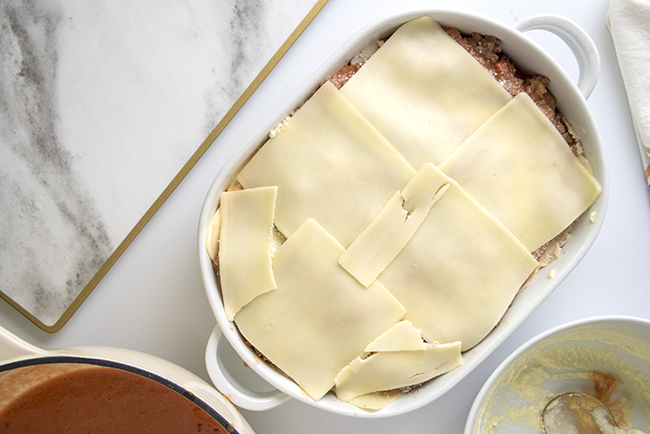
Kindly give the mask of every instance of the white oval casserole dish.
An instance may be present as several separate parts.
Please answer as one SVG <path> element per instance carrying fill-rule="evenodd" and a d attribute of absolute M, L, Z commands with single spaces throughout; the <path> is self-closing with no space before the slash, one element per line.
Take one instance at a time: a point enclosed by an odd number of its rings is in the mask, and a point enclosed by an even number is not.
<path fill-rule="evenodd" d="M 198 246 L 202 276 L 207 296 L 218 323 L 206 350 L 206 362 L 211 378 L 219 390 L 238 406 L 251 410 L 265 410 L 275 407 L 291 397 L 319 408 L 339 414 L 362 417 L 382 417 L 400 414 L 416 409 L 440 397 L 467 375 L 491 353 L 540 305 L 579 263 L 593 243 L 602 226 L 608 197 L 608 177 L 603 148 L 598 130 L 586 102 L 597 81 L 600 67 L 597 51 L 589 36 L 573 22 L 556 15 L 536 16 L 521 22 L 516 29 L 485 17 L 469 13 L 440 10 L 417 10 L 389 16 L 368 25 L 343 46 L 310 77 L 241 147 L 221 169 L 209 190 L 201 211 L 198 234 Z M 555 274 L 553 279 L 538 276 L 534 283 L 517 296 L 501 321 L 480 344 L 463 354 L 462 366 L 419 387 L 416 393 L 406 395 L 379 411 L 365 411 L 339 400 L 331 392 L 317 402 L 308 397 L 295 383 L 265 363 L 247 346 L 234 323 L 226 320 L 219 287 L 206 248 L 206 237 L 210 221 L 219 204 L 219 196 L 230 184 L 238 172 L 275 127 L 324 82 L 327 77 L 341 68 L 366 45 L 390 34 L 399 26 L 412 19 L 425 15 L 433 17 L 442 25 L 458 27 L 464 33 L 477 32 L 498 37 L 502 42 L 503 50 L 520 70 L 550 77 L 549 89 L 556 97 L 558 106 L 580 136 L 585 153 L 602 188 L 600 197 L 573 228 L 571 241 L 566 245 L 564 255 L 552 264 Z M 245 363 L 278 390 L 270 393 L 258 393 L 242 388 L 224 368 L 217 349 L 222 336 L 227 339 Z M 555 60 L 522 32 L 531 29 L 545 29 L 560 36 L 570 47 L 578 60 L 580 75 L 577 86 Z M 590 214 L 597 217 L 592 223 L 589 218 Z"/>

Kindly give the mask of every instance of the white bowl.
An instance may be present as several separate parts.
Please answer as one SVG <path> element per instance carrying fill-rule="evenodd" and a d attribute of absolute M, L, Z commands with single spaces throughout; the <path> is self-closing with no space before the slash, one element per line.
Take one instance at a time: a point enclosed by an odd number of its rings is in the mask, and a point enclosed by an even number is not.
<path fill-rule="evenodd" d="M 442 10 L 416 10 L 389 16 L 370 24 L 353 37 L 326 62 L 248 139 L 219 172 L 207 194 L 200 216 L 198 242 L 201 270 L 207 296 L 218 323 L 206 352 L 206 362 L 211 378 L 219 390 L 238 406 L 251 410 L 263 410 L 273 408 L 288 399 L 287 395 L 311 405 L 340 414 L 363 417 L 381 417 L 402 414 L 420 407 L 438 398 L 455 385 L 497 348 L 552 292 L 576 266 L 593 243 L 602 225 L 608 197 L 608 177 L 603 148 L 597 128 L 586 101 L 597 81 L 600 67 L 599 58 L 594 43 L 584 31 L 573 22 L 555 15 L 536 16 L 520 22 L 516 29 L 480 15 Z M 517 296 L 502 320 L 481 343 L 463 355 L 464 366 L 431 381 L 418 389 L 417 394 L 406 395 L 379 411 L 369 412 L 338 400 L 331 392 L 316 403 L 304 393 L 295 383 L 266 364 L 247 346 L 234 324 L 226 319 L 218 286 L 206 248 L 206 235 L 210 220 L 218 206 L 220 193 L 226 189 L 240 169 L 267 137 L 270 130 L 274 128 L 319 86 L 329 75 L 342 67 L 365 45 L 391 33 L 404 22 L 425 15 L 431 16 L 443 25 L 454 26 L 465 32 L 475 31 L 496 36 L 502 40 L 503 51 L 523 70 L 547 76 L 551 79 L 550 90 L 556 95 L 558 106 L 581 137 L 586 156 L 603 188 L 602 193 L 597 201 L 587 212 L 599 215 L 593 224 L 585 217 L 573 228 L 571 241 L 565 246 L 565 254 L 552 265 L 556 276 L 553 280 L 540 276 L 533 284 Z M 220 332 L 227 339 L 245 363 L 279 391 L 260 394 L 241 387 L 224 368 L 217 351 Z M 552 32 L 564 39 L 577 56 L 580 72 L 577 86 L 555 61 L 522 32 L 531 29 L 544 29 Z"/>
<path fill-rule="evenodd" d="M 56 363 L 77 363 L 111 367 L 137 374 L 155 381 L 183 396 L 205 411 L 230 433 L 254 434 L 253 430 L 236 408 L 212 386 L 194 374 L 175 364 L 160 358 L 144 353 L 126 349 L 106 347 L 79 347 L 50 350 L 43 350 L 20 339 L 0 326 L 0 373 L 27 366 Z"/>
<path fill-rule="evenodd" d="M 541 412 L 548 401 L 559 394 L 571 392 L 589 391 L 593 382 L 586 373 L 593 371 L 605 372 L 619 376 L 619 393 L 635 405 L 627 414 L 636 429 L 647 430 L 650 424 L 650 320 L 619 316 L 607 316 L 585 319 L 559 326 L 538 335 L 521 346 L 499 365 L 483 386 L 472 405 L 465 428 L 464 434 L 533 433 L 543 433 L 541 426 Z"/>

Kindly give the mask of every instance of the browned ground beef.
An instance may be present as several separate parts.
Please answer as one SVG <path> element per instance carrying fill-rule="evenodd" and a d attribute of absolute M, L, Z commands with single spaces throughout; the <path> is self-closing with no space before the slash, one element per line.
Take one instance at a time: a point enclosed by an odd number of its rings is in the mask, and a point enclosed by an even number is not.
<path fill-rule="evenodd" d="M 349 64 L 328 78 L 339 90 L 356 72 L 357 72 L 361 65 L 355 65 Z"/>

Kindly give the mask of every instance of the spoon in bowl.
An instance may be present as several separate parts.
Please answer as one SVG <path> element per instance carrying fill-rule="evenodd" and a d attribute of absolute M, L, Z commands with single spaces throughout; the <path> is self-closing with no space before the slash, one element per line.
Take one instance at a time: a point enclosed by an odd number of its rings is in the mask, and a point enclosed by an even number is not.
<path fill-rule="evenodd" d="M 640 431 L 624 428 L 617 425 L 611 412 L 604 403 L 592 396 L 584 393 L 574 392 L 559 395 L 550 401 L 543 410 L 542 417 L 542 424 L 546 434 L 644 434 Z"/>

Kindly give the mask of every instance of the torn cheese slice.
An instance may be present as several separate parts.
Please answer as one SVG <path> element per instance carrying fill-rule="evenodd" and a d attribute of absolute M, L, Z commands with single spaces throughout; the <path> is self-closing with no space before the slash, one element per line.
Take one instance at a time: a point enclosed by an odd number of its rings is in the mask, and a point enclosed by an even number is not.
<path fill-rule="evenodd" d="M 533 251 L 552 239 L 565 229 L 593 203 L 601 192 L 601 187 L 596 179 L 575 156 L 559 132 L 526 93 L 520 93 L 516 97 L 478 129 L 458 150 L 438 167 L 455 180 L 476 200 L 507 227 L 529 250 Z"/>
<path fill-rule="evenodd" d="M 231 322 L 242 307 L 261 294 L 276 289 L 272 268 L 271 247 L 271 239 L 277 187 L 266 187 L 255 189 L 223 192 L 220 197 L 221 230 L 220 234 L 219 259 L 220 279 L 226 317 Z"/>
<path fill-rule="evenodd" d="M 411 240 L 378 279 L 408 309 L 405 318 L 422 331 L 422 337 L 429 342 L 444 342 L 461 341 L 463 352 L 482 340 L 494 327 L 505 312 L 520 287 L 537 266 L 537 262 L 524 246 L 505 227 L 474 200 L 455 182 L 440 172 L 440 176 L 446 178 L 450 185 L 444 196 L 434 204 L 427 217 Z"/>
<path fill-rule="evenodd" d="M 273 185 L 279 186 L 275 224 L 287 238 L 308 218 L 314 218 L 346 248 L 374 218 L 394 193 L 405 185 L 415 174 L 414 169 L 340 93 L 332 83 L 327 82 L 288 120 L 287 125 L 265 144 L 237 176 L 237 180 L 246 188 Z"/>
<path fill-rule="evenodd" d="M 298 384 L 313 400 L 318 400 L 332 388 L 336 376 L 351 360 L 363 353 L 364 348 L 377 336 L 382 334 L 403 317 L 405 309 L 381 284 L 376 283 L 367 288 L 363 287 L 338 264 L 338 259 L 344 248 L 313 219 L 308 219 L 275 253 L 273 267 L 278 289 L 260 296 L 247 305 L 237 314 L 235 321 L 244 337 L 258 350 Z"/>
<path fill-rule="evenodd" d="M 379 336 L 370 343 L 365 349 L 366 353 L 375 352 L 400 351 L 418 351 L 427 349 L 421 335 L 421 331 L 415 328 L 410 321 L 403 320 L 399 322 L 392 327 L 385 333 Z"/>
<path fill-rule="evenodd" d="M 379 352 L 371 355 L 364 359 L 358 357 L 343 369 L 336 378 L 335 392 L 338 398 L 347 402 L 356 397 L 375 392 L 417 385 L 456 368 L 462 365 L 461 348 L 460 342 L 425 344 L 426 350 L 419 351 Z"/>
<path fill-rule="evenodd" d="M 340 264 L 366 287 L 373 282 L 385 268 L 406 245 L 427 215 L 431 207 L 444 193 L 448 185 L 438 172 L 433 164 L 429 163 L 424 165 L 406 186 L 401 193 L 397 192 L 364 231 L 356 238 L 339 259 Z"/>
<path fill-rule="evenodd" d="M 401 26 L 340 90 L 398 151 L 403 155 L 416 170 L 429 161 L 438 165 L 449 155 L 486 120 L 512 98 L 503 88 L 469 53 L 445 33 L 435 20 L 429 17 L 420 17 Z"/>

